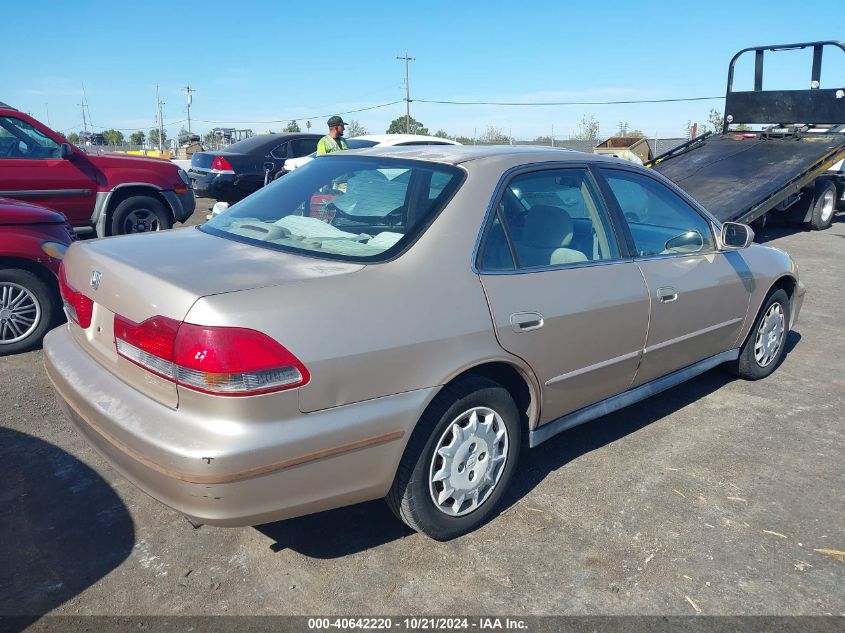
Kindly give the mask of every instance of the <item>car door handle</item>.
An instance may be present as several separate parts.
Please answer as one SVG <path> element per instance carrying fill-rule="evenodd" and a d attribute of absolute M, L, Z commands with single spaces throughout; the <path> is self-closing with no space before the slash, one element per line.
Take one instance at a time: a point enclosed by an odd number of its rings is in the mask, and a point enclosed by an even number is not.
<path fill-rule="evenodd" d="M 541 314 L 534 312 L 518 312 L 520 313 L 515 313 L 510 316 L 510 323 L 513 331 L 519 333 L 538 329 L 544 326 L 544 319 Z"/>
<path fill-rule="evenodd" d="M 676 289 L 672 287 L 662 287 L 657 289 L 657 295 L 659 300 L 664 303 L 668 303 L 676 301 L 678 298 L 678 293 Z"/>

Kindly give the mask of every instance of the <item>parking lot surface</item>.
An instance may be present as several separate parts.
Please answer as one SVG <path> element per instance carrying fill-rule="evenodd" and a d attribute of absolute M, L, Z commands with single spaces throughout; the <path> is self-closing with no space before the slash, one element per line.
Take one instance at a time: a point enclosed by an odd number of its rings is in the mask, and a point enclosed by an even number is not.
<path fill-rule="evenodd" d="M 41 351 L 1 359 L 0 424 L 0 614 L 500 614 L 845 614 L 845 421 L 845 348 L 842 281 L 845 276 L 845 217 L 840 216 L 831 229 L 816 234 L 770 224 L 761 240 L 793 254 L 809 292 L 782 366 L 767 380 L 743 383 L 716 369 L 637 405 L 559 435 L 525 455 L 500 515 L 477 532 L 448 543 L 438 543 L 405 528 L 380 501 L 253 528 L 193 528 L 184 518 L 135 489 L 98 457 L 62 415 L 43 370 Z M 211 201 L 200 200 L 191 223 L 203 221 Z"/>

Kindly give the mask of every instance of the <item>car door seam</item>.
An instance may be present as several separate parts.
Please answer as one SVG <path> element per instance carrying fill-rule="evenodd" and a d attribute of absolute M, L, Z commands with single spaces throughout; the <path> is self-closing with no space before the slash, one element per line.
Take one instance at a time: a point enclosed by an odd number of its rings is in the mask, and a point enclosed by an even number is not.
<path fill-rule="evenodd" d="M 642 364 L 650 332 L 653 308 L 653 300 L 649 284 L 642 268 L 636 260 L 632 260 L 640 274 L 643 281 L 648 299 L 648 316 L 646 326 L 645 336 L 641 348 L 639 358 L 628 388 L 632 388 L 635 383 L 638 374 Z"/>

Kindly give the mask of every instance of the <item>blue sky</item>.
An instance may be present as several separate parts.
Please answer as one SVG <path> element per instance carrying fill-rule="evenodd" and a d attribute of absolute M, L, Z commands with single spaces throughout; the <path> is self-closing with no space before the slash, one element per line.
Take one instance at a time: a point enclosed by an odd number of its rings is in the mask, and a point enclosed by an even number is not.
<path fill-rule="evenodd" d="M 602 101 L 717 96 L 724 95 L 727 65 L 734 52 L 748 46 L 843 38 L 841 20 L 793 19 L 790 15 L 830 15 L 835 2 L 733 2 L 728 5 L 670 2 L 589 2 L 531 1 L 443 2 L 227 1 L 184 2 L 151 0 L 129 3 L 57 0 L 14 3 L 3 8 L 4 55 L 0 65 L 0 99 L 35 116 L 64 132 L 80 130 L 83 82 L 94 127 L 151 128 L 155 121 L 155 88 L 159 84 L 170 137 L 185 124 L 185 84 L 197 89 L 192 110 L 195 132 L 219 125 L 279 130 L 284 124 L 270 122 L 310 116 L 315 131 L 324 131 L 326 115 L 404 99 L 404 65 L 394 58 L 407 48 L 411 57 L 411 99 L 491 101 Z M 721 100 L 688 103 L 535 107 L 457 106 L 411 103 L 411 114 L 430 128 L 472 137 L 493 126 L 522 139 L 553 133 L 559 138 L 569 138 L 583 115 L 596 117 L 603 135 L 611 135 L 620 121 L 659 137 L 679 136 L 689 120 L 705 122 L 710 108 L 724 109 Z M 809 83 L 809 54 L 786 53 L 784 69 L 766 76 L 766 87 L 797 81 L 801 88 Z M 392 119 L 404 114 L 404 102 L 343 117 L 358 120 L 374 133 L 383 133 Z M 836 75 L 838 84 L 845 85 L 845 56 L 827 61 L 822 79 Z M 750 86 L 752 66 L 750 58 L 737 71 L 744 72 Z M 157 23 L 161 35 L 151 34 Z"/>

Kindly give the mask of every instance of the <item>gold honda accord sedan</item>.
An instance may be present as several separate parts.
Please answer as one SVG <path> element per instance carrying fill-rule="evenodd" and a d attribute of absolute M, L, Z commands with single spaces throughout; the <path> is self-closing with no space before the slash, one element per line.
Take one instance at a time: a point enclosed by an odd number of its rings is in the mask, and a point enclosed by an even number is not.
<path fill-rule="evenodd" d="M 59 280 L 69 323 L 51 332 L 44 341 L 46 369 L 74 424 L 112 465 L 141 489 L 196 522 L 229 526 L 255 525 L 382 497 L 407 525 L 441 541 L 467 533 L 491 517 L 514 476 L 520 453 L 562 431 L 657 393 L 721 364 L 746 380 L 766 377 L 778 364 L 805 294 L 794 263 L 785 252 L 755 244 L 748 226 L 718 221 L 660 174 L 612 158 L 543 148 L 438 146 L 371 149 L 326 155 L 270 184 L 200 227 L 75 243 L 67 252 Z"/>

